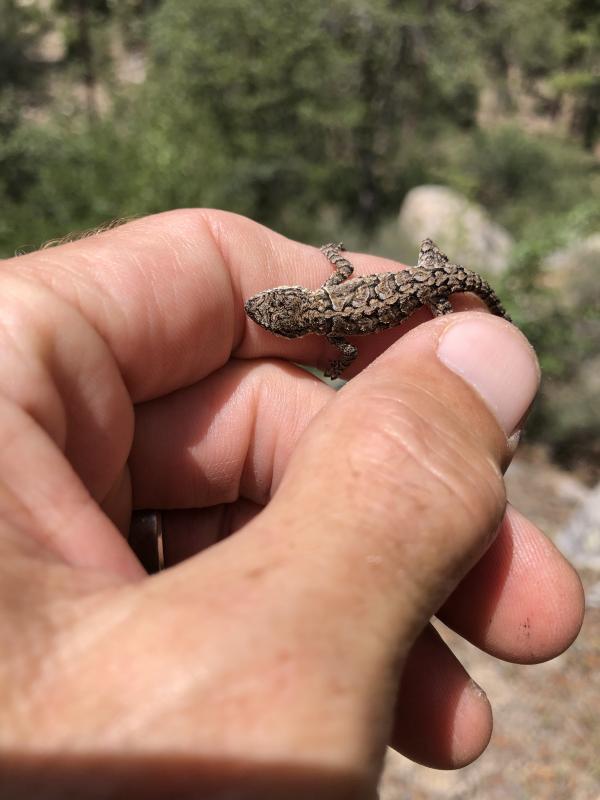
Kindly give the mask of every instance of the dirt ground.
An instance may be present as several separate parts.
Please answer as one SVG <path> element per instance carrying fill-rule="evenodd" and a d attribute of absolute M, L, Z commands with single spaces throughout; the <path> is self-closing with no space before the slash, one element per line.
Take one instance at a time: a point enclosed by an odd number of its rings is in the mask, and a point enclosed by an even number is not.
<path fill-rule="evenodd" d="M 474 798 L 492 800 L 600 800 L 600 608 L 588 607 L 582 631 L 573 646 L 565 653 L 546 664 L 531 666 L 513 665 L 495 660 L 448 631 L 443 634 L 472 676 L 486 691 L 494 711 L 494 732 L 489 747 L 477 762 L 461 770 L 450 772 L 432 770 L 413 763 L 391 751 L 381 788 L 381 800 L 460 800 Z M 512 466 L 507 477 L 509 498 L 553 539 L 585 496 L 587 488 L 576 476 L 562 471 L 548 461 L 542 450 L 528 449 Z M 589 597 L 599 595 L 600 573 L 584 569 L 580 574 Z"/>

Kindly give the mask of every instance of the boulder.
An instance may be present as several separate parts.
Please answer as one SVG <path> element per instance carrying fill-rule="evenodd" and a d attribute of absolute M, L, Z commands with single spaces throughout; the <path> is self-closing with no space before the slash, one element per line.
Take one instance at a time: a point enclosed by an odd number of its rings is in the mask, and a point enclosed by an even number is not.
<path fill-rule="evenodd" d="M 590 491 L 588 497 L 567 523 L 565 527 L 558 535 L 555 540 L 558 547 L 578 569 L 586 568 L 600 571 L 600 484 Z"/>
<path fill-rule="evenodd" d="M 418 248 L 423 238 L 432 238 L 452 260 L 480 273 L 495 275 L 502 273 L 507 267 L 514 241 L 506 230 L 492 221 L 483 207 L 470 201 L 464 196 L 448 187 L 433 185 L 424 185 L 411 189 L 405 197 L 399 216 L 400 234 Z"/>
<path fill-rule="evenodd" d="M 596 233 L 550 255 L 543 261 L 544 273 L 544 283 L 549 287 L 559 291 L 568 307 L 593 307 L 598 308 L 600 304 L 600 282 L 598 278 L 600 271 L 600 233 Z"/>

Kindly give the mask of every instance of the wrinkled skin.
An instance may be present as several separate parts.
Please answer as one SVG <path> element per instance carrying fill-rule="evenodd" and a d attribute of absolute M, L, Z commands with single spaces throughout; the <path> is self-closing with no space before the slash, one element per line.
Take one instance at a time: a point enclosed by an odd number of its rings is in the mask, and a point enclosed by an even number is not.
<path fill-rule="evenodd" d="M 502 478 L 539 379 L 535 356 L 523 336 L 505 321 L 473 310 L 429 321 L 417 312 L 406 325 L 366 339 L 343 390 L 335 391 L 284 359 L 323 364 L 329 344 L 321 337 L 284 341 L 249 323 L 241 301 L 265 285 L 266 274 L 279 284 L 320 285 L 330 271 L 322 254 L 240 217 L 216 211 L 183 210 L 141 219 L 99 235 L 0 263 L 0 783 L 2 798 L 239 798 L 243 800 L 374 798 L 387 743 L 430 767 L 457 768 L 481 754 L 491 735 L 491 705 L 428 622 L 433 614 L 492 656 L 528 664 L 552 658 L 571 643 L 582 621 L 583 603 L 578 576 L 535 525 L 506 503 Z M 126 540 L 131 511 L 139 508 L 163 509 L 166 571 L 146 576 Z M 392 264 L 369 256 L 354 256 L 358 275 L 389 271 Z"/>

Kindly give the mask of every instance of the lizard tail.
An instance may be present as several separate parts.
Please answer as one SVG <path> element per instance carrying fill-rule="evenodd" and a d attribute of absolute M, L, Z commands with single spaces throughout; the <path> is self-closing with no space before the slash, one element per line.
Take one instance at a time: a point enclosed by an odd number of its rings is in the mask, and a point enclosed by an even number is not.
<path fill-rule="evenodd" d="M 511 323 L 512 321 L 495 292 L 485 279 L 476 273 L 468 271 L 466 276 L 465 287 L 465 291 L 472 292 L 481 298 L 486 304 L 491 312 L 495 315 L 502 317 Z"/>

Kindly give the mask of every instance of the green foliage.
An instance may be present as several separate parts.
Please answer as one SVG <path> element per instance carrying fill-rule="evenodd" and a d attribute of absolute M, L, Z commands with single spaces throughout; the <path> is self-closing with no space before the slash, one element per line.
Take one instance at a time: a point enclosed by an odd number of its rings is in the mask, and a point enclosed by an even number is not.
<path fill-rule="evenodd" d="M 596 166 L 577 148 L 557 139 L 529 136 L 514 124 L 479 128 L 477 115 L 480 93 L 498 84 L 508 64 L 532 81 L 544 68 L 556 83 L 565 58 L 573 58 L 573 37 L 590 28 L 574 17 L 574 0 L 465 4 L 388 0 L 295 3 L 290 0 L 202 0 L 165 0 L 161 2 L 55 0 L 59 28 L 67 38 L 67 65 L 73 58 L 87 88 L 85 105 L 49 121 L 44 130 L 32 131 L 26 122 L 2 148 L 5 165 L 10 154 L 14 166 L 3 170 L 5 197 L 34 205 L 50 229 L 68 219 L 71 227 L 97 220 L 104 211 L 111 216 L 148 212 L 181 205 L 216 205 L 247 214 L 294 236 L 314 237 L 315 218 L 326 208 L 368 233 L 397 208 L 408 188 L 425 181 L 447 182 L 482 202 L 518 233 L 538 215 L 566 210 L 575 202 Z M 106 65 L 116 22 L 127 32 L 149 30 L 146 79 L 140 87 L 117 88 Z M 111 104 L 99 115 L 99 88 L 111 93 Z M 76 185 L 69 188 L 68 164 L 78 165 Z M 20 153 L 20 174 L 15 177 L 14 158 Z M 569 65 L 571 80 L 579 73 Z M 81 188 L 93 190 L 86 200 Z"/>
<path fill-rule="evenodd" d="M 20 127 L 22 108 L 39 101 L 43 91 L 42 65 L 36 54 L 36 47 L 45 28 L 43 14 L 34 7 L 24 6 L 14 0 L 0 0 L 0 211 L 0 246 L 3 240 L 2 229 L 10 243 L 13 234 L 14 218 L 19 212 L 19 203 L 23 202 L 27 187 L 36 181 L 17 132 Z"/>
<path fill-rule="evenodd" d="M 517 236 L 527 236 L 529 226 L 537 227 L 540 220 L 566 213 L 594 194 L 600 194 L 600 166 L 597 160 L 576 144 L 550 135 L 530 135 L 512 123 L 489 129 L 479 129 L 466 136 L 444 138 L 440 151 L 436 152 L 434 172 L 436 182 L 446 183 L 465 193 L 488 208 L 497 220 L 505 225 Z"/>
<path fill-rule="evenodd" d="M 165 1 L 153 22 L 150 54 L 151 66 L 144 100 L 162 139 L 161 150 L 166 163 L 190 161 L 181 148 L 182 131 L 194 155 L 197 148 L 190 131 L 194 129 L 210 164 L 223 160 L 227 170 L 213 190 L 220 204 L 258 217 L 262 221 L 296 233 L 306 229 L 298 223 L 322 205 L 333 205 L 368 229 L 376 225 L 381 215 L 397 207 L 406 189 L 424 175 L 425 151 L 415 160 L 415 143 L 443 125 L 474 125 L 478 83 L 471 62 L 477 56 L 467 31 L 442 7 L 433 14 L 425 14 L 420 3 L 372 2 L 368 8 L 352 0 L 324 4 L 311 0 L 302 4 L 269 0 L 257 5 L 249 0 L 198 3 Z M 205 192 L 210 183 L 195 175 Z M 447 35 L 453 20 L 455 35 Z M 200 158 L 195 171 L 205 168 Z"/>
<path fill-rule="evenodd" d="M 543 377 L 541 391 L 528 422 L 528 436 L 550 444 L 555 454 L 568 466 L 579 462 L 595 464 L 600 454 L 600 420 L 597 401 L 600 379 L 600 286 L 597 279 L 600 268 L 600 256 L 576 250 L 570 256 L 571 268 L 563 267 L 561 273 L 554 275 L 547 260 L 550 254 L 581 246 L 581 242 L 600 230 L 600 204 L 592 197 L 574 205 L 570 213 L 539 218 L 514 250 L 512 267 L 504 278 L 501 294 L 515 299 L 509 307 L 516 323 L 535 347 L 541 365 Z"/>
<path fill-rule="evenodd" d="M 153 22 L 149 79 L 143 95 L 144 116 L 153 129 L 150 139 L 158 168 L 157 185 L 172 197 L 181 197 L 183 202 L 215 204 L 253 215 L 273 225 L 284 216 L 311 216 L 320 198 L 318 170 L 311 168 L 321 160 L 322 143 L 316 134 L 327 111 L 326 93 L 314 90 L 331 70 L 326 41 L 319 29 L 319 19 L 324 14 L 316 2 L 300 4 L 270 0 L 259 5 L 246 0 L 210 1 L 202 3 L 165 2 Z M 314 27 L 305 25 L 309 17 L 314 17 Z"/>
<path fill-rule="evenodd" d="M 508 68 L 517 67 L 528 80 L 541 75 L 545 76 L 564 62 L 569 48 L 568 25 L 568 12 L 573 0 L 534 0 L 534 2 L 484 2 L 477 7 L 476 11 L 481 17 L 481 33 L 485 49 L 493 60 L 498 77 L 504 75 Z"/>
<path fill-rule="evenodd" d="M 14 0 L 0 0 L 0 93 L 7 87 L 31 90 L 40 77 L 40 65 L 32 52 L 44 28 L 44 16 L 37 8 L 27 5 L 23 5 Z"/>

